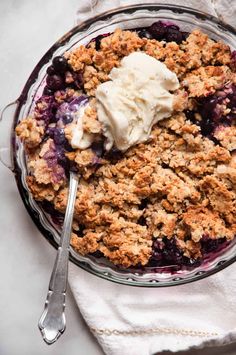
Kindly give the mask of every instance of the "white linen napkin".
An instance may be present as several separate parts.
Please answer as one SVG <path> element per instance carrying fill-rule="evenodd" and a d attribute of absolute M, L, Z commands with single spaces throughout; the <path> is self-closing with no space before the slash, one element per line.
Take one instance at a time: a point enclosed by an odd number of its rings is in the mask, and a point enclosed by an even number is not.
<path fill-rule="evenodd" d="M 96 337 L 107 355 L 151 355 L 164 350 L 176 351 L 188 349 L 193 346 L 206 346 L 221 345 L 236 341 L 236 298 L 235 294 L 236 286 L 236 265 L 231 266 L 217 274 L 208 278 L 189 284 L 165 288 L 150 289 L 119 285 L 99 278 L 86 272 L 70 263 L 69 272 L 69 283 L 81 313 L 89 327 Z"/>
<path fill-rule="evenodd" d="M 87 324 L 98 340 L 107 355 L 149 355 L 165 350 L 176 351 L 189 349 L 194 346 L 200 347 L 205 346 L 221 345 L 236 341 L 236 265 L 231 266 L 217 274 L 206 279 L 190 284 L 168 288 L 161 288 L 152 289 L 124 286 L 100 279 L 71 264 L 69 270 L 69 283 L 79 308 Z M 188 0 L 188 6 L 218 16 L 232 25 L 236 26 L 236 2 L 225 0 Z M 123 0 L 90 0 L 81 0 L 77 14 L 78 22 L 110 8 L 137 3 L 139 1 Z M 185 5 L 186 1 L 176 0 L 173 3 Z M 159 0 L 158 3 L 172 3 L 164 0 Z M 143 3 L 152 1 L 141 0 Z"/>
<path fill-rule="evenodd" d="M 187 6 L 207 13 L 219 17 L 223 21 L 230 24 L 231 26 L 236 27 L 236 1 L 234 0 L 174 0 L 135 0 L 84 0 L 80 0 L 80 4 L 77 13 L 77 21 L 78 23 L 90 17 L 103 12 L 109 9 L 113 9 L 122 6 L 141 3 L 143 4 L 146 3 L 171 4 Z"/>

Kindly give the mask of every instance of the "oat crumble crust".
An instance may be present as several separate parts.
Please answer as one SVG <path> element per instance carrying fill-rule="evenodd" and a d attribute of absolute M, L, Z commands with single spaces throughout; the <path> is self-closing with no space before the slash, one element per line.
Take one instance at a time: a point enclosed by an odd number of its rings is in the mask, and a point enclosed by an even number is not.
<path fill-rule="evenodd" d="M 95 50 L 95 42 L 91 42 L 87 47 L 83 46 L 64 54 L 73 70 L 83 74 L 84 90 L 91 100 L 91 107 L 84 112 L 83 125 L 85 131 L 97 137 L 101 134 L 101 126 L 97 119 L 94 95 L 97 87 L 100 83 L 109 80 L 108 75 L 112 68 L 117 67 L 123 57 L 135 51 L 142 51 L 164 62 L 168 68 L 176 73 L 180 82 L 180 89 L 175 92 L 173 115 L 154 126 L 149 141 L 130 148 L 119 160 L 113 161 L 105 158 L 98 158 L 92 149 L 78 150 L 67 153 L 67 157 L 77 165 L 81 178 L 76 199 L 74 221 L 74 231 L 70 243 L 76 251 L 83 255 L 100 251 L 113 263 L 125 267 L 147 264 L 151 256 L 153 239 L 166 237 L 170 239 L 175 237 L 178 246 L 188 258 L 201 258 L 200 241 L 204 234 L 214 239 L 224 237 L 231 241 L 236 233 L 236 188 L 236 160 L 233 152 L 236 148 L 236 126 L 228 127 L 219 127 L 214 133 L 214 137 L 219 141 L 219 145 L 201 134 L 200 127 L 188 120 L 183 111 L 196 105 L 194 99 L 212 94 L 229 81 L 236 83 L 235 74 L 230 67 L 231 54 L 229 47 L 222 43 L 213 41 L 199 30 L 194 30 L 185 41 L 178 45 L 174 42 L 166 43 L 139 37 L 136 32 L 118 30 L 102 39 L 100 50 Z M 65 212 L 68 194 L 68 182 L 59 167 L 49 167 L 45 159 L 45 155 L 53 144 L 53 140 L 42 141 L 45 131 L 42 122 L 33 117 L 28 117 L 18 124 L 16 131 L 29 153 L 28 164 L 30 175 L 26 178 L 29 188 L 34 198 L 39 201 L 51 201 L 57 211 Z M 65 128 L 65 135 L 70 144 L 74 123 L 70 123 Z M 63 102 L 66 96 L 75 94 L 68 91 L 64 97 L 59 94 L 55 94 L 57 102 Z M 146 221 L 146 226 L 139 222 L 143 217 Z M 146 207 L 142 207 L 143 201 L 147 201 Z M 72 80 L 68 73 L 67 82 Z M 83 231 L 79 229 L 78 225 L 83 226 Z"/>

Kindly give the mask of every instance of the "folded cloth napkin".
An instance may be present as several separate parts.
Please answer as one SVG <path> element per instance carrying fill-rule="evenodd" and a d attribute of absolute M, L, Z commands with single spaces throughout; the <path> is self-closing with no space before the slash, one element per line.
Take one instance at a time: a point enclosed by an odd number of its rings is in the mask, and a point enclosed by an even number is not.
<path fill-rule="evenodd" d="M 218 17 L 223 21 L 230 24 L 231 26 L 236 27 L 236 0 L 188 0 L 187 2 L 184 0 L 157 0 L 159 1 L 151 0 L 111 0 L 81 0 L 80 5 L 77 12 L 77 21 L 78 23 L 89 18 L 90 17 L 103 12 L 109 9 L 113 9 L 122 6 L 126 6 L 128 5 L 142 3 L 142 4 L 146 3 L 171 4 L 187 6 L 204 12 Z"/>
<path fill-rule="evenodd" d="M 198 347 L 220 345 L 236 341 L 236 317 L 235 313 L 236 305 L 236 265 L 231 266 L 217 274 L 206 279 L 190 284 L 168 288 L 159 288 L 153 289 L 130 287 L 112 283 L 98 278 L 80 269 L 71 263 L 69 269 L 69 283 L 80 310 L 89 327 L 97 338 L 105 353 L 109 355 L 149 355 L 166 350 L 176 351 L 189 349 L 194 346 Z M 189 0 L 188 5 L 214 15 L 219 15 L 232 25 L 236 25 L 236 16 L 234 16 L 236 6 L 234 1 L 222 0 L 209 1 L 201 0 Z M 93 15 L 111 8 L 134 3 L 134 1 L 116 0 L 111 1 L 107 0 L 81 0 L 78 12 L 78 21 L 84 20 Z M 186 4 L 183 0 L 174 0 L 175 4 Z M 158 0 L 159 3 L 169 3 L 164 0 Z M 142 0 L 142 3 L 151 1 Z"/>
<path fill-rule="evenodd" d="M 76 301 L 83 316 L 89 327 L 96 337 L 107 355 L 151 355 L 164 350 L 176 351 L 189 349 L 194 346 L 200 347 L 205 346 L 221 345 L 236 341 L 236 317 L 235 313 L 236 305 L 235 291 L 236 287 L 236 265 L 231 266 L 217 274 L 206 279 L 190 284 L 176 286 L 168 288 L 157 288 L 153 289 L 124 286 L 100 279 L 88 273 L 74 265 L 70 264 L 69 273 L 69 282 Z"/>

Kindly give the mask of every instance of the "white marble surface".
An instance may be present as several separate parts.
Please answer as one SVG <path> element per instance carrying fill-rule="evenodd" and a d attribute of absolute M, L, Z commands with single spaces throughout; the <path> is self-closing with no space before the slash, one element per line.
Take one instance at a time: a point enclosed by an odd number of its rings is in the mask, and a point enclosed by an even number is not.
<path fill-rule="evenodd" d="M 19 196 L 12 173 L 0 164 L 0 224 L 1 232 L 0 255 L 0 268 L 1 280 L 0 303 L 1 320 L 0 325 L 0 355 L 65 355 L 102 355 L 103 353 L 84 322 L 70 292 L 68 293 L 66 313 L 67 321 L 67 330 L 57 343 L 49 347 L 43 342 L 37 327 L 37 323 L 42 310 L 47 290 L 49 278 L 55 258 L 55 251 L 42 236 L 30 219 Z M 75 16 L 78 5 L 78 0 L 0 0 L 0 61 L 1 65 L 0 78 L 1 97 L 0 108 L 17 98 L 27 78 L 38 61 L 48 48 L 61 36 L 75 24 Z M 236 355 L 235 345 L 216 350 L 186 352 L 179 355 L 219 355 Z M 0 142 L 2 137 L 0 130 Z M 168 355 L 167 351 L 163 354 Z"/>
<path fill-rule="evenodd" d="M 55 251 L 38 231 L 28 215 L 19 196 L 12 173 L 0 164 L 0 220 L 1 232 L 0 255 L 0 268 L 1 280 L 0 303 L 1 320 L 0 325 L 0 355 L 39 355 L 43 354 L 58 355 L 66 354 L 73 355 L 99 355 L 103 354 L 98 344 L 88 330 L 70 293 L 68 294 L 66 311 L 67 323 L 66 331 L 56 344 L 49 347 L 43 342 L 37 326 L 38 319 L 42 311 L 47 291 L 49 279 L 55 256 Z M 46 1 L 32 0 L 0 0 L 0 58 L 1 68 L 0 75 L 1 99 L 0 108 L 18 97 L 27 78 L 38 61 L 51 45 L 75 24 L 75 16 L 79 1 L 71 0 L 52 0 Z"/>

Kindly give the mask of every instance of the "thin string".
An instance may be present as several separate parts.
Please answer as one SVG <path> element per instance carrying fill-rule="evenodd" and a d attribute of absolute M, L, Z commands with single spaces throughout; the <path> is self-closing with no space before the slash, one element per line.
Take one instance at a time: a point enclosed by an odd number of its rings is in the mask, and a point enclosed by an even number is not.
<path fill-rule="evenodd" d="M 109 336 L 113 335 L 132 336 L 148 335 L 163 334 L 171 334 L 184 336 L 199 337 L 212 337 L 220 335 L 216 332 L 212 332 L 198 331 L 185 329 L 163 328 L 155 328 L 139 330 L 127 330 L 109 329 L 103 328 L 105 329 L 94 328 L 96 327 L 91 327 L 90 330 L 96 334 Z"/>

